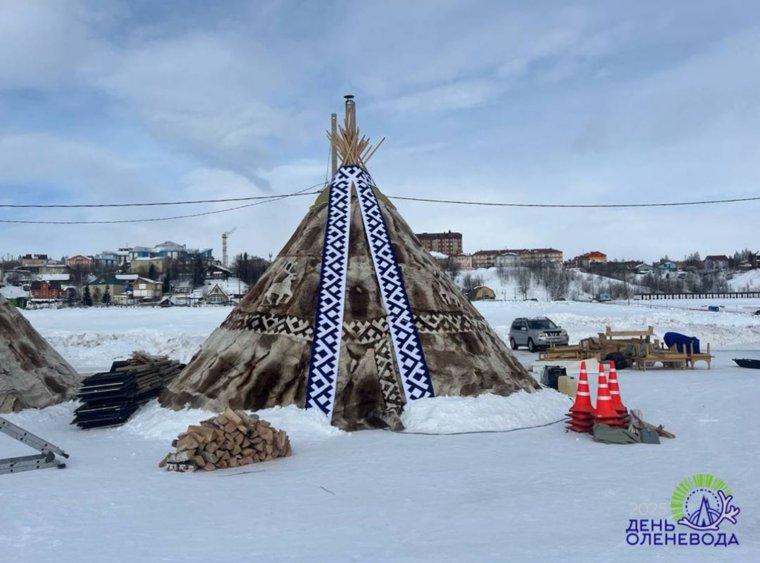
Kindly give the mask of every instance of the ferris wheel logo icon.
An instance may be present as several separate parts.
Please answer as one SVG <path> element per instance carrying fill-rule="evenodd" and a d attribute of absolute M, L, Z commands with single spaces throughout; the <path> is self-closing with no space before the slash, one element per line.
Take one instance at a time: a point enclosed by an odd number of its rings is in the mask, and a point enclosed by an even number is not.
<path fill-rule="evenodd" d="M 724 522 L 737 523 L 737 517 L 741 511 L 738 507 L 732 505 L 733 501 L 733 494 L 724 481 L 710 474 L 696 474 L 679 483 L 671 499 L 671 511 L 677 524 L 683 525 L 697 531 L 717 531 Z"/>

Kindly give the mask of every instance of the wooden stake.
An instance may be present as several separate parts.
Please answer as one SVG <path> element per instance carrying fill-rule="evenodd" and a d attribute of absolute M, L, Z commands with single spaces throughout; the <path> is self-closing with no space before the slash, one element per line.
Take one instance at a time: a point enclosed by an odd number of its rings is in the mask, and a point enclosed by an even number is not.
<path fill-rule="evenodd" d="M 335 140 L 337 136 L 337 114 L 333 113 L 331 115 L 331 134 L 330 138 L 331 146 L 331 176 L 335 175 L 338 169 L 338 152 Z"/>

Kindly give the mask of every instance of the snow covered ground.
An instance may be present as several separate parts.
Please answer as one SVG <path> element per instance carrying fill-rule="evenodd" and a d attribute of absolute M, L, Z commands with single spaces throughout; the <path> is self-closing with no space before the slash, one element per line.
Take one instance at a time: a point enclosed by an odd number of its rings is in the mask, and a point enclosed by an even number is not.
<path fill-rule="evenodd" d="M 260 414 L 290 434 L 295 455 L 282 460 L 213 473 L 177 474 L 160 471 L 156 464 L 170 449 L 170 440 L 188 425 L 209 415 L 197 409 L 171 413 L 151 402 L 121 428 L 82 431 L 69 424 L 75 403 L 15 414 L 8 418 L 64 448 L 71 456 L 67 468 L 0 476 L 0 562 L 167 561 L 595 561 L 760 561 L 760 472 L 757 468 L 760 440 L 755 414 L 760 400 L 760 372 L 734 367 L 731 357 L 760 357 L 760 317 L 748 314 L 757 302 L 719 313 L 706 312 L 708 302 L 658 303 L 497 302 L 478 304 L 486 317 L 504 337 L 514 316 L 547 315 L 567 329 L 572 340 L 597 333 L 607 325 L 620 329 L 654 325 L 658 335 L 674 329 L 713 344 L 713 369 L 621 371 L 622 400 L 678 435 L 660 445 L 611 446 L 594 443 L 587 435 L 566 434 L 561 423 L 512 432 L 451 435 L 422 435 L 541 425 L 559 419 L 570 402 L 552 391 L 508 397 L 446 398 L 417 402 L 403 417 L 408 428 L 421 434 L 374 431 L 346 433 L 328 426 L 317 413 L 291 408 L 271 409 Z M 111 361 L 138 348 L 187 360 L 208 334 L 224 319 L 230 308 L 40 310 L 23 313 L 74 366 L 85 372 L 109 367 Z M 660 511 L 681 479 L 702 472 L 713 473 L 727 481 L 741 510 L 737 526 L 726 525 L 742 545 L 728 547 L 628 546 L 625 531 L 630 517 L 667 517 Z M 33 453 L 20 445 L 0 437 L 0 457 Z M 520 349 L 517 357 L 528 366 L 536 356 Z"/>
<path fill-rule="evenodd" d="M 760 270 L 756 269 L 740 273 L 734 274 L 728 283 L 731 290 L 734 291 L 757 291 L 760 287 Z"/>

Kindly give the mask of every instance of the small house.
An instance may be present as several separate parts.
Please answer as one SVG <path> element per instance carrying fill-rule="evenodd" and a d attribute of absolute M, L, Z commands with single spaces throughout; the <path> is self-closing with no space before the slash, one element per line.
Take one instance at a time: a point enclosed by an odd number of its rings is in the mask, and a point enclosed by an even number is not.
<path fill-rule="evenodd" d="M 66 263 L 68 267 L 73 270 L 78 270 L 87 271 L 91 270 L 95 262 L 92 256 L 76 255 L 69 258 Z"/>
<path fill-rule="evenodd" d="M 205 277 L 209 280 L 225 280 L 229 279 L 233 272 L 230 269 L 219 264 L 212 264 L 207 267 Z"/>
<path fill-rule="evenodd" d="M 215 284 L 211 290 L 206 294 L 206 302 L 209 304 L 221 305 L 225 305 L 230 302 L 230 298 L 228 294 L 221 288 L 219 284 Z"/>
<path fill-rule="evenodd" d="M 31 284 L 30 291 L 32 299 L 45 300 L 57 300 L 62 298 L 63 294 L 62 286 L 60 281 L 33 281 Z"/>
<path fill-rule="evenodd" d="M 675 272 L 679 269 L 675 262 L 668 260 L 662 260 L 655 265 L 655 266 L 658 271 L 665 272 Z"/>
<path fill-rule="evenodd" d="M 151 301 L 160 299 L 163 296 L 162 283 L 145 277 L 138 277 L 132 284 L 132 295 L 135 300 Z"/>
<path fill-rule="evenodd" d="M 705 257 L 704 266 L 705 271 L 710 272 L 719 271 L 728 269 L 729 263 L 729 258 L 724 255 L 712 255 Z"/>

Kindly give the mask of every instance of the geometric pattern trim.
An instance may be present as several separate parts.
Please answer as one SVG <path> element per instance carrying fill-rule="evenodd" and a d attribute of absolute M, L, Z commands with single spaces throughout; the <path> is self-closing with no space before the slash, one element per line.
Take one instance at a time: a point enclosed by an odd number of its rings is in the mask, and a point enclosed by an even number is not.
<path fill-rule="evenodd" d="M 356 188 L 363 222 L 383 303 L 387 314 L 388 324 L 398 369 L 404 391 L 408 401 L 434 396 L 433 386 L 402 276 L 390 238 L 385 220 L 374 192 L 374 184 L 367 172 L 357 165 L 341 168 L 353 178 Z"/>
<path fill-rule="evenodd" d="M 285 336 L 311 343 L 313 336 L 313 327 L 311 321 L 292 316 L 260 312 L 246 313 L 236 310 L 221 324 L 222 328 L 235 331 L 251 331 L 256 333 L 277 336 Z M 444 313 L 424 313 L 415 316 L 419 334 L 469 333 L 482 330 L 488 326 L 482 319 L 475 319 L 460 313 Z M 370 320 L 362 320 L 344 321 L 342 337 L 343 341 L 367 345 L 376 343 L 389 335 L 387 321 L 384 317 Z"/>
<path fill-rule="evenodd" d="M 246 330 L 261 334 L 277 336 L 287 336 L 308 342 L 312 341 L 313 331 L 312 322 L 292 316 L 267 313 L 233 313 L 223 322 L 222 327 L 228 330 Z"/>
<path fill-rule="evenodd" d="M 351 203 L 351 177 L 340 169 L 332 179 L 329 194 L 328 214 L 325 229 L 319 285 L 317 295 L 317 304 L 306 392 L 305 408 L 319 408 L 331 421 L 335 400 L 338 375 L 346 289 Z"/>
<path fill-rule="evenodd" d="M 488 326 L 484 320 L 475 318 L 461 313 L 452 313 L 438 312 L 421 314 L 416 317 L 418 329 L 420 333 L 432 333 L 436 334 L 445 333 L 462 333 L 473 332 L 482 330 Z"/>
<path fill-rule="evenodd" d="M 400 390 L 393 364 L 390 340 L 387 334 L 373 343 L 374 354 L 378 377 L 386 407 L 398 411 L 402 408 L 404 402 L 400 394 Z"/>

